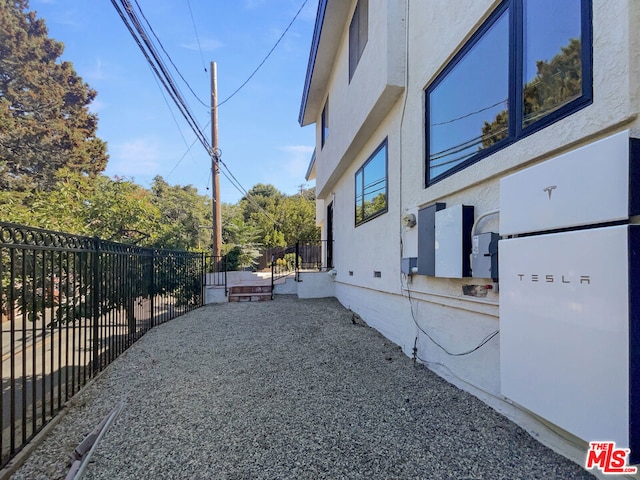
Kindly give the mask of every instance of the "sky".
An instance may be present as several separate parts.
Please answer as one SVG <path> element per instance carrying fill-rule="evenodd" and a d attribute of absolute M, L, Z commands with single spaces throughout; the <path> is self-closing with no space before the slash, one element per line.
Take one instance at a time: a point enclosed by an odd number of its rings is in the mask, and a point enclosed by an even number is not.
<path fill-rule="evenodd" d="M 312 187 L 304 178 L 315 144 L 315 126 L 299 127 L 298 118 L 318 0 L 251 0 L 137 0 L 151 27 L 198 98 L 192 94 L 176 72 L 172 73 L 190 109 L 207 138 L 211 139 L 210 114 L 210 61 L 217 63 L 218 100 L 220 104 L 246 81 L 271 50 L 303 4 L 304 8 L 275 50 L 244 88 L 218 108 L 218 135 L 222 161 L 247 191 L 257 183 L 272 184 L 285 194 L 296 194 L 301 186 Z M 148 188 L 157 174 L 171 184 L 194 185 L 202 195 L 211 195 L 211 159 L 199 141 L 189 150 L 196 136 L 157 81 L 151 69 L 110 0 L 30 0 L 30 8 L 46 21 L 50 37 L 65 43 L 62 59 L 73 63 L 76 71 L 98 94 L 90 108 L 99 117 L 98 136 L 107 143 L 109 158 L 105 175 L 124 177 Z M 244 195 L 221 174 L 220 179 L 221 201 L 234 204 Z"/>

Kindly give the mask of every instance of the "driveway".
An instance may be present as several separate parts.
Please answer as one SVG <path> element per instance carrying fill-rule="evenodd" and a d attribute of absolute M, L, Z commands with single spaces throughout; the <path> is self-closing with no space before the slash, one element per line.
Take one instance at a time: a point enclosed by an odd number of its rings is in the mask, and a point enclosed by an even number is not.
<path fill-rule="evenodd" d="M 89 479 L 543 479 L 594 478 L 580 467 L 543 446 L 520 428 L 471 395 L 463 392 L 405 356 L 399 348 L 357 319 L 334 299 L 303 300 L 280 295 L 272 302 L 212 304 L 152 329 L 74 398 L 68 412 L 13 478 L 19 479 L 64 478 L 68 470 L 66 460 L 70 452 L 105 416 L 124 401 L 124 407 L 98 445 L 84 476 Z"/>

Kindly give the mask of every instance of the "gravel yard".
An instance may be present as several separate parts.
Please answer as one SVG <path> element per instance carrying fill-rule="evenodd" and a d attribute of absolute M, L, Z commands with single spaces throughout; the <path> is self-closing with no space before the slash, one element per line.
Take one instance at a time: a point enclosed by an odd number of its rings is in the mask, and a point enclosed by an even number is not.
<path fill-rule="evenodd" d="M 152 329 L 73 400 L 68 412 L 12 479 L 64 479 L 68 471 L 67 458 L 74 448 L 98 423 L 124 400 L 124 408 L 98 445 L 84 476 L 90 479 L 543 479 L 594 478 L 579 466 L 547 449 L 520 428 L 474 397 L 458 389 L 405 356 L 398 347 L 359 320 L 354 325 L 351 314 L 334 299 L 303 300 L 281 295 L 272 302 L 213 304 Z"/>

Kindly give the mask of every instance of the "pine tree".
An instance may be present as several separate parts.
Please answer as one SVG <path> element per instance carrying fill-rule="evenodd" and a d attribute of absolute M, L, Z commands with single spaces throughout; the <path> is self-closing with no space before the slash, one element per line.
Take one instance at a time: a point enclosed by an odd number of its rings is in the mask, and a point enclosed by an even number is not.
<path fill-rule="evenodd" d="M 62 168 L 92 177 L 104 170 L 107 160 L 105 143 L 96 136 L 98 116 L 89 112 L 89 106 L 96 96 L 96 91 L 90 88 L 75 71 L 71 62 L 59 61 L 64 49 L 63 44 L 48 37 L 48 32 L 44 20 L 36 18 L 36 13 L 28 10 L 28 0 L 0 0 L 0 190 L 18 192 L 53 189 L 56 184 L 56 172 Z"/>

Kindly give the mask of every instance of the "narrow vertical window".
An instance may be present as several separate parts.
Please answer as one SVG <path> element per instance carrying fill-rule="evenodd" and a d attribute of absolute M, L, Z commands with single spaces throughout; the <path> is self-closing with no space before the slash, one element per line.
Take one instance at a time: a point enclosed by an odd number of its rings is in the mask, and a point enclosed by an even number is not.
<path fill-rule="evenodd" d="M 355 220 L 356 226 L 377 216 L 384 213 L 388 210 L 387 203 L 387 140 L 385 140 L 376 150 L 356 173 L 355 178 Z"/>
<path fill-rule="evenodd" d="M 356 6 L 349 28 L 349 80 L 351 80 L 358 64 L 368 39 L 368 10 L 369 0 L 359 0 Z"/>
<path fill-rule="evenodd" d="M 321 147 L 323 147 L 328 137 L 329 133 L 329 123 L 328 97 L 322 112 L 321 123 Z"/>

